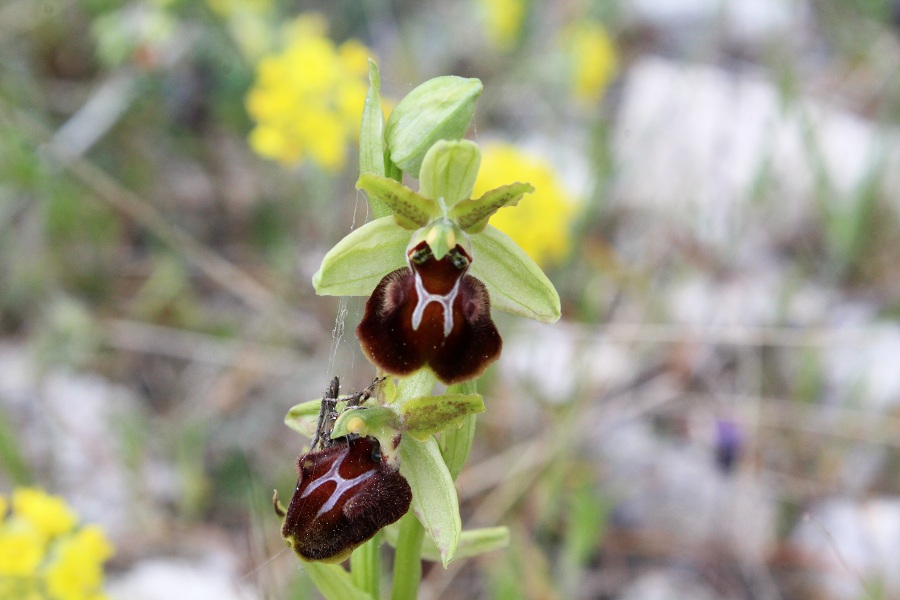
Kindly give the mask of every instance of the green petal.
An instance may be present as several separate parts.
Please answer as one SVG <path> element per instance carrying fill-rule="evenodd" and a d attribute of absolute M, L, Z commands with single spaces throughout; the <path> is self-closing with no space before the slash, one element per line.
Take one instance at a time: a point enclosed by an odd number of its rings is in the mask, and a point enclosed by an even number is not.
<path fill-rule="evenodd" d="M 387 273 L 406 265 L 406 248 L 411 234 L 397 225 L 393 217 L 387 216 L 370 222 L 355 230 L 345 237 L 326 254 L 319 269 L 313 277 L 313 284 L 318 295 L 351 296 L 368 296 Z"/>
<path fill-rule="evenodd" d="M 414 89 L 401 100 L 392 112 L 385 127 L 385 139 L 392 162 L 414 177 L 418 178 L 421 165 L 427 150 L 440 139 L 460 139 L 467 131 L 474 112 L 477 99 L 484 87 L 478 79 L 469 79 L 453 76 L 442 76 L 426 81 Z"/>
<path fill-rule="evenodd" d="M 331 438 L 334 439 L 352 434 L 358 434 L 362 436 L 370 436 L 378 439 L 381 450 L 389 464 L 396 465 L 398 458 L 398 451 L 394 446 L 394 440 L 401 427 L 400 417 L 392 407 L 382 406 L 374 406 L 361 408 L 344 410 L 339 416 L 335 422 Z"/>
<path fill-rule="evenodd" d="M 377 406 L 344 410 L 335 422 L 331 436 L 332 439 L 346 436 L 350 434 L 358 434 L 362 436 L 372 436 L 380 439 L 391 436 L 400 429 L 401 420 L 398 415 L 392 408 Z"/>
<path fill-rule="evenodd" d="M 357 188 L 365 191 L 370 199 L 374 198 L 388 206 L 393 212 L 395 218 L 400 226 L 409 229 L 417 229 L 423 226 L 435 217 L 442 213 L 436 202 L 430 198 L 421 195 L 406 187 L 399 182 L 379 175 L 364 173 L 360 177 L 356 184 Z"/>
<path fill-rule="evenodd" d="M 459 225 L 465 231 L 469 233 L 480 233 L 487 224 L 490 217 L 498 210 L 503 207 L 516 205 L 525 193 L 534 193 L 534 187 L 527 183 L 513 183 L 489 191 L 477 199 L 469 199 L 461 201 L 451 210 L 450 215 Z"/>
<path fill-rule="evenodd" d="M 370 173 L 381 176 L 385 176 L 385 155 L 383 135 L 384 121 L 380 98 L 380 76 L 377 64 L 369 58 L 369 79 L 370 83 L 363 110 L 360 133 L 360 144 L 359 151 L 360 173 Z M 389 208 L 382 202 L 376 198 L 369 196 L 369 201 L 373 216 L 379 218 L 390 214 Z"/>
<path fill-rule="evenodd" d="M 424 196 L 435 199 L 443 199 L 446 207 L 452 207 L 458 202 L 471 196 L 478 173 L 481 158 L 478 145 L 468 140 L 454 141 L 443 140 L 433 144 L 426 154 L 420 170 L 420 183 L 419 192 Z"/>
<path fill-rule="evenodd" d="M 537 320 L 544 323 L 553 323 L 561 317 L 560 299 L 555 288 L 540 268 L 509 236 L 489 224 L 482 233 L 472 236 L 474 255 L 470 273 L 485 283 L 489 291 L 492 307 L 508 312 Z"/>
<path fill-rule="evenodd" d="M 417 441 L 411 436 L 403 436 L 399 449 L 401 461 L 400 472 L 407 479 L 412 491 L 412 510 L 434 542 L 445 568 L 454 555 L 460 538 L 461 522 L 457 495 L 453 480 L 442 458 L 436 441 L 430 437 L 424 442 Z"/>
<path fill-rule="evenodd" d="M 425 440 L 430 436 L 452 426 L 461 424 L 464 418 L 468 415 L 485 412 L 483 398 L 477 394 L 447 394 L 436 396 L 425 396 L 412 399 L 403 404 L 400 412 L 404 431 L 421 441 Z"/>
<path fill-rule="evenodd" d="M 350 573 L 339 565 L 319 562 L 303 562 L 304 568 L 318 590 L 327 600 L 371 600 L 371 597 L 353 584 Z"/>

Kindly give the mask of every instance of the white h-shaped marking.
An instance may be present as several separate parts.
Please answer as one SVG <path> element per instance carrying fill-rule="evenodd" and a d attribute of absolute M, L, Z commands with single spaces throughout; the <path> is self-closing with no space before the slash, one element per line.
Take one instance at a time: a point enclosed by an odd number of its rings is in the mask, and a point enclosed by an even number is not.
<path fill-rule="evenodd" d="M 305 491 L 301 494 L 301 498 L 306 497 L 322 485 L 329 481 L 335 482 L 336 488 L 327 501 L 320 508 L 316 515 L 318 517 L 325 513 L 329 512 L 336 504 L 341 497 L 354 486 L 368 479 L 376 473 L 376 469 L 370 470 L 351 479 L 345 479 L 338 472 L 340 467 L 347 455 L 346 453 L 336 460 L 325 474 L 307 487 Z"/>
<path fill-rule="evenodd" d="M 453 328 L 453 318 L 452 307 L 458 292 L 462 274 L 456 281 L 451 291 L 444 295 L 438 294 L 432 294 L 425 289 L 419 273 L 413 269 L 416 290 L 418 298 L 417 304 L 413 314 L 412 323 L 413 330 L 417 331 L 423 318 L 424 311 L 428 304 L 436 302 L 442 306 L 444 319 L 444 337 L 449 336 Z"/>

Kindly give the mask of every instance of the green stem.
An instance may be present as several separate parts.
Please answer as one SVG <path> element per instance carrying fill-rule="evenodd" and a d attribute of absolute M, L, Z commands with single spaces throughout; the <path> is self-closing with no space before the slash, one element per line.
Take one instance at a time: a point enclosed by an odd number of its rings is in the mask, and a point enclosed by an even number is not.
<path fill-rule="evenodd" d="M 380 600 L 380 576 L 381 572 L 380 549 L 380 532 L 371 539 L 355 550 L 350 557 L 351 577 L 355 586 L 366 593 L 374 600 Z"/>
<path fill-rule="evenodd" d="M 401 519 L 395 557 L 391 600 L 416 600 L 421 576 L 421 548 L 425 530 L 411 510 Z"/>

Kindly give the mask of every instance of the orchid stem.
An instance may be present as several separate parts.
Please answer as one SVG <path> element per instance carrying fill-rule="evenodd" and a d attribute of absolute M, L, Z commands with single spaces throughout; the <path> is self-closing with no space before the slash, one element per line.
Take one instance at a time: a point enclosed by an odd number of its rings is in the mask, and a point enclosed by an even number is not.
<path fill-rule="evenodd" d="M 380 548 L 380 534 L 376 534 L 374 537 L 355 550 L 350 558 L 351 576 L 355 586 L 366 593 L 374 600 L 380 600 L 380 579 L 381 571 Z"/>
<path fill-rule="evenodd" d="M 421 564 L 421 547 L 424 535 L 424 529 L 414 514 L 410 511 L 401 519 L 395 557 L 391 600 L 416 600 L 422 571 Z"/>

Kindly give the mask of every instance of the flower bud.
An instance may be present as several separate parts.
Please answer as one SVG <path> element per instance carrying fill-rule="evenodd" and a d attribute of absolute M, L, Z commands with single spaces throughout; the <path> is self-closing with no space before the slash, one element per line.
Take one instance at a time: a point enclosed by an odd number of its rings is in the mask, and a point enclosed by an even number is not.
<path fill-rule="evenodd" d="M 405 172 L 417 177 L 425 154 L 434 143 L 441 139 L 454 140 L 462 138 L 468 129 L 474 112 L 477 99 L 483 88 L 481 81 L 475 78 L 469 79 L 453 76 L 442 76 L 427 81 L 414 89 L 401 100 L 391 114 L 385 127 L 385 138 L 391 161 Z"/>

